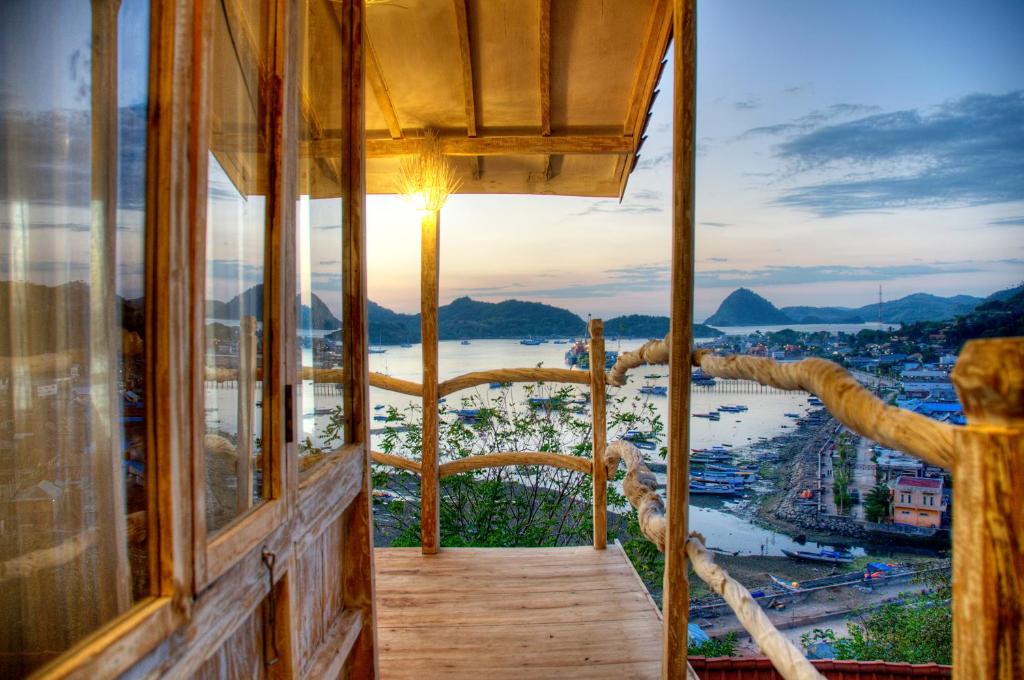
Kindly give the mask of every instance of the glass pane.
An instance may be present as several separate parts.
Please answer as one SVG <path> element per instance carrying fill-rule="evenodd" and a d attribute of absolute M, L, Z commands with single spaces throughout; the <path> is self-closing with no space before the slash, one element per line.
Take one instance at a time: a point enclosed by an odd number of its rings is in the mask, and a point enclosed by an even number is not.
<path fill-rule="evenodd" d="M 342 192 L 343 172 L 339 144 L 323 142 L 340 139 L 345 132 L 342 110 L 343 51 L 337 28 L 341 23 L 341 5 L 323 0 L 303 0 L 300 19 L 300 88 L 299 133 L 300 147 L 297 214 L 297 311 L 299 362 L 302 372 L 301 387 L 297 390 L 298 406 L 302 424 L 299 438 L 300 470 L 303 475 L 345 441 L 342 410 L 343 396 L 340 370 L 343 363 L 341 322 L 342 314 Z"/>
<path fill-rule="evenodd" d="M 0 677 L 20 677 L 46 663 L 150 593 L 150 552 L 146 534 L 147 491 L 144 401 L 149 398 L 144 381 L 144 230 L 149 18 L 149 0 L 76 2 L 29 0 L 0 3 Z"/>
<path fill-rule="evenodd" d="M 210 143 L 206 237 L 206 322 L 205 451 L 207 532 L 210 536 L 267 498 L 265 483 L 268 473 L 262 445 L 262 375 L 265 236 L 270 134 L 267 125 L 268 94 L 262 72 L 269 67 L 267 3 L 252 0 L 245 2 L 218 2 L 214 10 L 209 60 Z"/>

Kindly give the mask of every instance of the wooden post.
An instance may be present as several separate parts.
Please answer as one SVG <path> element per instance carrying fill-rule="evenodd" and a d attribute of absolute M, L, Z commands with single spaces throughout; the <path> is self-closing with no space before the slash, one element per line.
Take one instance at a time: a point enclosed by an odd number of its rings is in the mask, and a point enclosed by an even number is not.
<path fill-rule="evenodd" d="M 423 554 L 437 554 L 439 547 L 439 475 L 438 442 L 438 339 L 437 317 L 439 300 L 439 211 L 428 211 L 423 214 L 421 222 L 421 332 L 423 375 L 423 387 L 422 406 L 423 411 L 421 473 L 421 546 Z"/>
<path fill-rule="evenodd" d="M 1004 680 L 1024 677 L 1024 493 L 1024 338 L 968 341 L 952 374 L 969 425 L 954 432 L 955 463 L 954 467 L 953 570 L 953 677 L 962 680 L 981 678 Z"/>
<path fill-rule="evenodd" d="M 239 359 L 237 391 L 237 451 L 238 457 L 236 462 L 237 482 L 237 514 L 243 513 L 253 506 L 253 472 L 252 468 L 254 441 L 254 423 L 256 368 L 257 349 L 256 338 L 256 317 L 249 315 L 241 316 L 239 328 Z M 266 469 L 263 469 L 263 478 L 265 483 L 270 480 Z"/>
<path fill-rule="evenodd" d="M 606 442 L 606 392 L 605 369 L 605 346 L 603 334 L 603 320 L 594 319 L 589 322 L 590 344 L 591 401 L 592 413 L 592 456 L 593 524 L 593 545 L 596 550 L 605 550 L 607 542 L 607 471 L 604 461 Z"/>
<path fill-rule="evenodd" d="M 671 257 L 671 316 L 670 321 L 667 489 L 668 525 L 666 535 L 663 601 L 663 627 L 662 679 L 667 680 L 687 678 L 687 629 L 689 605 L 688 570 L 686 548 L 688 533 L 688 484 L 691 354 L 694 278 L 694 187 L 695 165 L 696 37 L 696 0 L 673 0 L 674 69 L 672 185 L 673 211 Z"/>

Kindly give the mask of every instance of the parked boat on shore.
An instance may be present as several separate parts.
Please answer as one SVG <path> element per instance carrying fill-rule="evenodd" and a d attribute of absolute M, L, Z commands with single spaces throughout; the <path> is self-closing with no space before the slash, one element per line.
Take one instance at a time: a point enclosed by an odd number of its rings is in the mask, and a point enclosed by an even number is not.
<path fill-rule="evenodd" d="M 804 551 L 794 551 L 783 549 L 783 554 L 791 559 L 802 561 L 814 562 L 830 564 L 848 564 L 853 562 L 854 556 L 847 552 L 822 549 L 816 552 Z"/>
<path fill-rule="evenodd" d="M 732 485 L 716 483 L 708 483 L 691 480 L 689 484 L 689 493 L 697 495 L 738 496 L 739 491 Z"/>

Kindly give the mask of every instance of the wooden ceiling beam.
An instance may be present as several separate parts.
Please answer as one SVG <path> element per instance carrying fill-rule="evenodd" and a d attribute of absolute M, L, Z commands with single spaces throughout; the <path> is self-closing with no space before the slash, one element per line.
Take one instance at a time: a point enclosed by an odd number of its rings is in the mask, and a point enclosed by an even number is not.
<path fill-rule="evenodd" d="M 650 64 L 664 59 L 671 33 L 672 9 L 669 0 L 656 0 L 652 9 L 649 23 L 637 62 L 623 128 L 623 134 L 629 136 L 639 136 L 639 129 L 644 120 L 643 116 L 651 102 L 651 96 L 661 72 L 661 68 L 650 69 Z"/>
<path fill-rule="evenodd" d="M 477 137 L 477 121 L 471 47 L 469 33 L 467 0 L 453 0 L 456 22 L 464 95 L 467 135 L 471 137 Z"/>
<path fill-rule="evenodd" d="M 550 43 L 551 33 L 551 7 L 550 0 L 539 0 L 539 72 L 541 133 L 545 137 L 551 134 L 551 79 L 550 75 L 551 47 Z"/>
<path fill-rule="evenodd" d="M 375 98 L 387 125 L 389 133 L 393 139 L 401 139 L 404 135 L 395 109 L 375 50 L 373 46 L 368 33 L 365 33 L 365 39 L 366 53 L 368 62 L 367 77 Z"/>
<path fill-rule="evenodd" d="M 525 136 L 493 136 L 472 138 L 445 136 L 439 138 L 442 152 L 447 155 L 458 156 L 538 155 L 564 154 L 596 154 L 600 155 L 633 154 L 635 146 L 632 138 L 613 135 L 601 135 Z M 367 158 L 377 158 L 415 155 L 419 152 L 420 138 L 406 138 L 400 139 L 367 139 L 365 143 Z"/>

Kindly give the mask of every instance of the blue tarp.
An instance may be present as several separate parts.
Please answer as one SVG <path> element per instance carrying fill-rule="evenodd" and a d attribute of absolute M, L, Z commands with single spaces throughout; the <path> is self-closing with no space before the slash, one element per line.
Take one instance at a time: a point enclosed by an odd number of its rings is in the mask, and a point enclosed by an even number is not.
<path fill-rule="evenodd" d="M 869 562 L 866 566 L 866 571 L 873 572 L 879 571 L 882 572 L 889 572 L 892 568 L 886 565 L 881 563 Z"/>
<path fill-rule="evenodd" d="M 688 623 L 688 645 L 696 645 L 704 643 L 710 640 L 709 636 L 696 624 L 692 623 Z"/>

